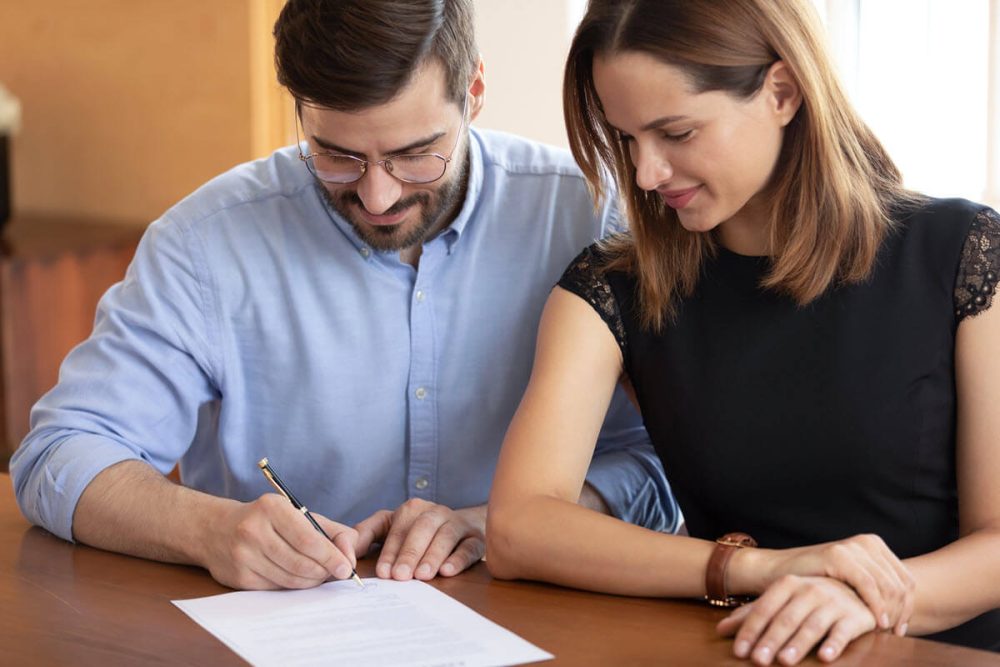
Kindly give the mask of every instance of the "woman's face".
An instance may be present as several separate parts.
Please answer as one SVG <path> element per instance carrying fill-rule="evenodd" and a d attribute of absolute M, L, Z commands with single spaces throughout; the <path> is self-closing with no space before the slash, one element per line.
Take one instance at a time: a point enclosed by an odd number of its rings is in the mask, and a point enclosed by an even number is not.
<path fill-rule="evenodd" d="M 746 246 L 750 238 L 766 241 L 765 210 L 759 196 L 772 175 L 781 147 L 784 128 L 798 109 L 798 89 L 783 63 L 773 65 L 761 90 L 747 101 L 721 91 L 694 93 L 684 72 L 640 52 L 623 52 L 594 58 L 594 83 L 608 122 L 622 134 L 635 167 L 637 185 L 644 190 L 658 192 L 666 205 L 676 209 L 681 223 L 689 231 L 706 232 L 719 227 L 720 240 L 734 251 L 760 254 L 766 249 Z"/>

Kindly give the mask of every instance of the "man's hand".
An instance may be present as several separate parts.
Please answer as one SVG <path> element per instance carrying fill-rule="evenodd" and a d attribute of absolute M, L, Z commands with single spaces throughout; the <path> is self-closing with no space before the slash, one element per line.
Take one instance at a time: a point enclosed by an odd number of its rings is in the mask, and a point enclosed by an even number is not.
<path fill-rule="evenodd" d="M 279 494 L 267 494 L 252 502 L 235 504 L 218 520 L 212 523 L 199 560 L 218 582 L 236 589 L 299 589 L 317 586 L 331 578 L 348 579 L 356 563 L 357 531 L 312 512 L 315 519 L 332 539 L 332 543 L 312 527 L 307 518 Z"/>
<path fill-rule="evenodd" d="M 358 534 L 357 553 L 364 554 L 373 543 L 379 542 L 383 545 L 376 566 L 376 576 L 386 579 L 407 580 L 414 578 L 427 581 L 439 574 L 446 576 L 456 575 L 480 560 L 485 552 L 485 527 L 486 505 L 456 510 L 421 499 L 410 499 L 394 511 L 382 510 L 354 526 Z"/>

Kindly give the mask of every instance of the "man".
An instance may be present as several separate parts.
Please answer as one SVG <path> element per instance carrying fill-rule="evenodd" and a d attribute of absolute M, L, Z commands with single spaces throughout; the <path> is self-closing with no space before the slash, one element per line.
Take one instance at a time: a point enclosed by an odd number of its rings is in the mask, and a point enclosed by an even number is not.
<path fill-rule="evenodd" d="M 31 431 L 11 462 L 17 496 L 26 517 L 65 538 L 153 559 L 202 565 L 220 582 L 238 588 L 306 587 L 349 575 L 357 555 L 382 542 L 376 575 L 403 579 L 455 574 L 482 558 L 487 495 L 500 443 L 528 378 L 537 323 L 544 299 L 565 266 L 589 241 L 616 228 L 611 209 L 596 217 L 582 179 L 566 153 L 512 137 L 468 129 L 482 107 L 485 82 L 474 42 L 470 0 L 290 0 L 275 26 L 278 77 L 295 98 L 304 142 L 219 176 L 171 209 L 148 229 L 125 279 L 103 299 L 92 337 L 67 357 L 58 385 L 34 408 Z M 652 528 L 672 529 L 678 517 L 666 483 L 636 414 L 620 394 L 614 401 L 580 502 Z M 325 540 L 285 499 L 270 490 L 256 463 L 266 456 L 334 542 Z M 184 487 L 162 476 L 178 462 Z"/>

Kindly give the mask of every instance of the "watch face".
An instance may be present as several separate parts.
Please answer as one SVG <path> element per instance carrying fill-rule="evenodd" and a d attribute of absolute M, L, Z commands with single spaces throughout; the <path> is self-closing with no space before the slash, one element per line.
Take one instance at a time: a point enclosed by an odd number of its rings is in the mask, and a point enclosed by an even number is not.
<path fill-rule="evenodd" d="M 736 532 L 727 534 L 716 541 L 720 544 L 737 547 L 756 547 L 757 545 L 756 541 L 750 536 L 748 534 Z"/>

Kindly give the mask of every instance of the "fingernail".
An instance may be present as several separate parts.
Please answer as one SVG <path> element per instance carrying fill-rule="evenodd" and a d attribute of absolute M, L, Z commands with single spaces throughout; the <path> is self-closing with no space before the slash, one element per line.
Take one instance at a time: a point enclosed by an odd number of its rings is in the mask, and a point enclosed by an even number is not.
<path fill-rule="evenodd" d="M 449 576 L 455 574 L 456 570 L 455 566 L 450 563 L 445 563 L 439 570 L 442 575 Z"/>
<path fill-rule="evenodd" d="M 796 647 L 786 647 L 781 653 L 781 657 L 783 661 L 790 663 L 795 661 L 797 657 L 798 653 Z"/>
<path fill-rule="evenodd" d="M 407 565 L 398 565 L 395 569 L 393 573 L 394 578 L 401 580 L 405 580 L 411 578 L 411 568 Z"/>
<path fill-rule="evenodd" d="M 887 613 L 883 613 L 880 619 L 880 626 L 884 629 L 888 629 L 890 626 L 890 621 L 889 617 Z"/>
<path fill-rule="evenodd" d="M 824 659 L 830 660 L 834 658 L 835 654 L 835 649 L 831 646 L 826 646 L 821 649 L 819 653 Z"/>
<path fill-rule="evenodd" d="M 899 636 L 906 636 L 908 629 L 908 623 L 903 623 L 899 628 L 899 633 L 898 631 Z"/>
<path fill-rule="evenodd" d="M 757 660 L 765 664 L 769 664 L 772 656 L 772 651 L 770 647 L 766 646 L 762 646 L 755 652 Z"/>
<path fill-rule="evenodd" d="M 335 573 L 335 577 L 339 579 L 346 579 L 351 576 L 351 568 L 346 564 L 341 564 L 336 568 Z"/>
<path fill-rule="evenodd" d="M 749 654 L 750 648 L 750 642 L 746 640 L 737 641 L 734 647 L 734 652 L 737 657 L 744 658 Z"/>
<path fill-rule="evenodd" d="M 382 562 L 384 563 L 378 563 L 376 567 L 376 575 L 380 578 L 386 579 L 390 578 L 391 574 L 391 567 L 389 563 Z"/>
<path fill-rule="evenodd" d="M 431 572 L 431 567 L 426 563 L 419 566 L 416 571 L 416 576 L 419 578 L 426 578 L 430 576 Z"/>

